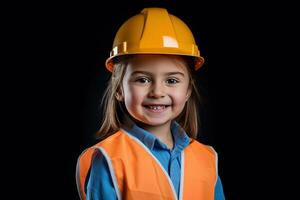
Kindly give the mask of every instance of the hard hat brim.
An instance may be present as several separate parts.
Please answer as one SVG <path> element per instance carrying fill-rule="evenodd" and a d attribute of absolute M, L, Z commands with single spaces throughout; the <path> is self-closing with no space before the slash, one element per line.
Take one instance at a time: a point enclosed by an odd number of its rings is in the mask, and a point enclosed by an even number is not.
<path fill-rule="evenodd" d="M 109 70 L 111 72 L 113 71 L 114 63 L 115 65 L 114 59 L 118 57 L 126 56 L 127 55 L 141 55 L 141 54 L 145 55 L 149 54 L 150 55 L 173 55 L 184 56 L 194 58 L 194 70 L 199 70 L 203 65 L 205 61 L 203 57 L 199 56 L 200 57 L 192 56 L 189 54 L 180 54 L 166 53 L 146 52 L 142 52 L 144 53 L 138 52 L 140 53 L 128 53 L 120 54 L 113 56 L 109 57 L 106 61 L 105 63 L 107 70 Z"/>

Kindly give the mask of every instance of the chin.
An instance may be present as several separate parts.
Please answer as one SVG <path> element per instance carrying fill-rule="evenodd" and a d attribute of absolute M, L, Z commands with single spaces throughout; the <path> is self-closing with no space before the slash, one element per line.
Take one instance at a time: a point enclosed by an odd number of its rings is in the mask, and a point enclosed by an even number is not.
<path fill-rule="evenodd" d="M 172 120 L 147 120 L 146 124 L 147 124 L 151 126 L 160 126 L 166 124 Z"/>

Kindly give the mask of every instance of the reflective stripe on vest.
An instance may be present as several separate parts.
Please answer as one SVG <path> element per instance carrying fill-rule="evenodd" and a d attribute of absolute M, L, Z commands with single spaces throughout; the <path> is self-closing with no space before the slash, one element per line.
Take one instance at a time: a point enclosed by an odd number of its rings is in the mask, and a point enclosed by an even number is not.
<path fill-rule="evenodd" d="M 76 175 L 78 191 L 82 200 L 86 200 L 86 195 L 84 191 L 85 180 L 89 169 L 91 165 L 91 160 L 93 154 L 96 148 L 101 151 L 107 161 L 114 186 L 118 199 L 135 200 L 143 199 L 144 200 L 178 200 L 177 195 L 172 182 L 168 174 L 157 159 L 143 143 L 136 138 L 132 136 L 124 130 L 121 130 L 106 139 L 84 151 L 79 157 L 77 165 Z M 179 200 L 190 200 L 196 199 L 205 200 L 214 200 L 214 189 L 217 178 L 217 157 L 214 151 L 207 146 L 200 143 L 195 140 L 191 139 L 190 144 L 185 148 L 181 154 L 181 174 Z"/>

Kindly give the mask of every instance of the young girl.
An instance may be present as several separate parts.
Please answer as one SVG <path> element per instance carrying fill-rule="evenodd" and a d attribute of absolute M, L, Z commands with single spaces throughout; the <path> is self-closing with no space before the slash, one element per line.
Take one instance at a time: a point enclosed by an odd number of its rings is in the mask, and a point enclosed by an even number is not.
<path fill-rule="evenodd" d="M 161 8 L 146 8 L 139 14 L 132 17 L 123 24 L 117 33 L 110 56 L 106 62 L 106 67 L 112 74 L 108 87 L 103 98 L 104 108 L 104 121 L 99 131 L 102 141 L 84 151 L 80 156 L 78 160 L 76 177 L 78 189 L 81 199 L 95 200 L 106 199 L 146 200 L 179 199 L 189 200 L 198 199 L 203 200 L 224 199 L 222 187 L 217 171 L 217 156 L 212 148 L 200 143 L 195 140 L 198 130 L 198 116 L 197 101 L 199 97 L 193 77 L 193 71 L 198 70 L 202 65 L 204 60 L 201 56 L 192 34 L 184 22 Z"/>

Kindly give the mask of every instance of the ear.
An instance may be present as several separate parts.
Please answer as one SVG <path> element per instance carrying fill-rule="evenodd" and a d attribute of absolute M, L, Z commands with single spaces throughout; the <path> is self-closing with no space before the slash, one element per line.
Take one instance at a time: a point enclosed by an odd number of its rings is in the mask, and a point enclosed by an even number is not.
<path fill-rule="evenodd" d="M 124 97 L 123 93 L 123 89 L 121 88 L 119 88 L 116 93 L 115 96 L 118 101 L 123 101 Z"/>
<path fill-rule="evenodd" d="M 190 97 L 192 92 L 192 90 L 191 85 L 190 87 L 189 85 L 188 90 L 186 96 L 186 100 L 187 102 Z"/>

